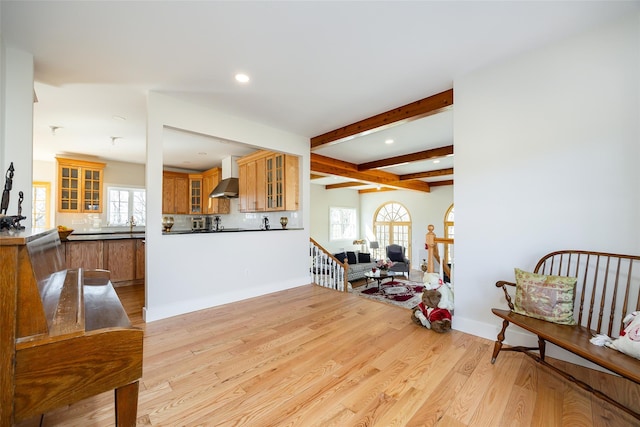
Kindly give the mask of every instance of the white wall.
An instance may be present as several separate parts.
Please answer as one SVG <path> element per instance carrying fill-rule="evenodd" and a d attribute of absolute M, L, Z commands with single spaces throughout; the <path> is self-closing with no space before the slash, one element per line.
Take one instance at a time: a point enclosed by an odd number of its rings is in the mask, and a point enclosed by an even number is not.
<path fill-rule="evenodd" d="M 499 279 L 514 279 L 513 267 L 531 270 L 542 255 L 557 249 L 582 249 L 640 254 L 640 102 L 640 16 L 633 16 L 623 21 L 474 72 L 455 81 L 455 118 L 454 127 L 455 155 L 456 301 L 454 328 L 494 340 L 501 323 L 490 311 L 491 307 L 505 307 L 504 298 L 494 284 Z M 524 337 L 514 335 L 516 328 L 510 326 L 507 338 L 513 341 Z"/>
<path fill-rule="evenodd" d="M 148 99 L 147 163 L 146 176 L 147 187 L 146 278 L 147 284 L 145 318 L 150 321 L 281 290 L 310 283 L 308 246 L 309 238 L 309 139 L 177 100 L 162 94 L 150 93 Z M 206 234 L 161 235 L 162 171 L 162 137 L 164 125 L 289 153 L 301 156 L 300 173 L 301 177 L 300 196 L 303 215 L 303 230 Z"/>
<path fill-rule="evenodd" d="M 329 239 L 329 207 L 339 207 L 354 208 L 360 213 L 360 199 L 357 191 L 350 189 L 339 189 L 325 190 L 324 185 L 311 185 L 311 206 L 310 221 L 311 225 L 310 230 L 310 236 L 331 253 L 336 253 L 342 249 L 348 251 L 360 249 L 360 246 L 354 246 L 352 243 L 354 239 L 331 241 Z"/>
<path fill-rule="evenodd" d="M 23 191 L 22 215 L 28 218 L 20 223 L 24 226 L 30 227 L 31 221 L 30 214 L 32 207 L 32 146 L 33 124 L 33 56 L 26 52 L 2 44 L 0 48 L 2 52 L 2 107 L 1 149 L 0 158 L 1 178 L 0 191 L 4 190 L 5 175 L 12 161 L 15 170 L 7 215 L 16 215 L 18 208 L 19 191 Z"/>

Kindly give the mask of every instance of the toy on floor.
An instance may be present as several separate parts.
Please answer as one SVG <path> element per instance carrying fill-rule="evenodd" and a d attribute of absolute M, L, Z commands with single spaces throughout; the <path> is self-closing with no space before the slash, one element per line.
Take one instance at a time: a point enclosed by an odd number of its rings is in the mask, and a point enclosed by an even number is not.
<path fill-rule="evenodd" d="M 425 273 L 423 281 L 425 286 L 422 297 L 422 301 L 414 310 L 412 314 L 412 320 L 416 323 L 440 333 L 448 332 L 451 328 L 452 315 L 454 307 L 453 292 L 450 285 L 443 283 L 440 277 L 437 273 Z"/>
<path fill-rule="evenodd" d="M 434 332 L 443 333 L 449 331 L 451 328 L 451 321 L 452 317 L 449 310 L 438 308 L 438 305 L 441 300 L 441 293 L 436 290 L 424 290 L 422 297 L 422 301 L 415 309 L 412 314 L 412 320 L 417 324 L 433 330 Z"/>

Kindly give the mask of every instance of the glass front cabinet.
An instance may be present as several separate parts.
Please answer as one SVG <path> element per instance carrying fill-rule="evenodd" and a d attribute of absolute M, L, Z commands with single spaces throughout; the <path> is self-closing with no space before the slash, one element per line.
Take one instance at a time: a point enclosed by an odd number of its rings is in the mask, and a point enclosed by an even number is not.
<path fill-rule="evenodd" d="M 57 158 L 58 168 L 58 196 L 57 200 L 59 212 L 76 213 L 101 213 L 103 208 L 103 176 L 105 163 L 93 162 L 71 159 Z"/>

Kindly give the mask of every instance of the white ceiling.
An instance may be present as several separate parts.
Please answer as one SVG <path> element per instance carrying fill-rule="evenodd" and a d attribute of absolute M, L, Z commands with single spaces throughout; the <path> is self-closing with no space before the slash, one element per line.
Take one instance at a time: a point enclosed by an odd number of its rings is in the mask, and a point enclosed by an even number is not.
<path fill-rule="evenodd" d="M 411 2 L 329 1 L 247 2 L 187 1 L 1 1 L 0 8 L 3 43 L 34 54 L 37 102 L 34 106 L 34 158 L 50 160 L 55 153 L 80 153 L 115 160 L 145 163 L 146 92 L 159 91 L 307 137 L 311 137 L 452 88 L 454 79 L 468 72 L 640 10 L 640 1 L 415 1 Z M 453 111 L 379 133 L 318 150 L 318 154 L 357 163 L 453 144 Z M 166 135 L 175 151 L 165 153 L 166 162 L 177 168 L 206 169 L 221 157 L 248 148 L 170 130 Z M 452 167 L 451 157 L 436 166 L 426 162 L 386 169 L 397 174 Z M 251 75 L 251 83 L 240 86 L 232 77 L 239 71 Z M 389 136 L 396 141 L 391 147 L 382 142 Z M 227 151 L 221 154 L 216 144 L 223 144 Z M 49 126 L 61 126 L 53 136 Z"/>

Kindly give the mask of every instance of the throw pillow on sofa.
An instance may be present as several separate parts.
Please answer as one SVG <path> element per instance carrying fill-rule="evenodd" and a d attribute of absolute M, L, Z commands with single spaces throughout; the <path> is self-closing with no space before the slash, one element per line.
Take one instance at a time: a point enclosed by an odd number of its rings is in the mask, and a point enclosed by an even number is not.
<path fill-rule="evenodd" d="M 355 252 L 348 251 L 346 253 L 349 265 L 350 264 L 357 264 L 357 260 Z"/>
<path fill-rule="evenodd" d="M 370 254 L 368 253 L 358 253 L 358 263 L 370 263 L 371 261 Z"/>
<path fill-rule="evenodd" d="M 337 259 L 342 263 L 344 262 L 345 258 L 347 258 L 347 257 L 346 253 L 342 252 L 340 253 L 335 253 L 333 256 Z"/>

